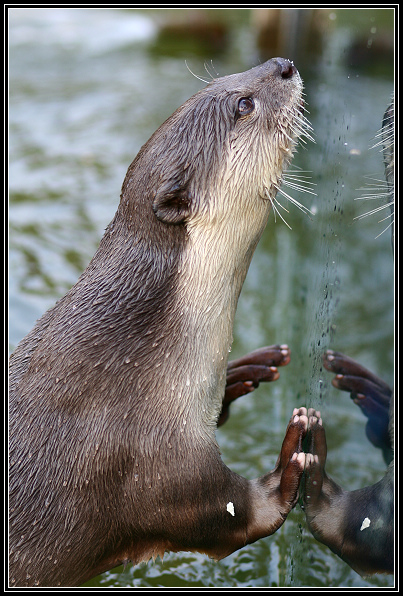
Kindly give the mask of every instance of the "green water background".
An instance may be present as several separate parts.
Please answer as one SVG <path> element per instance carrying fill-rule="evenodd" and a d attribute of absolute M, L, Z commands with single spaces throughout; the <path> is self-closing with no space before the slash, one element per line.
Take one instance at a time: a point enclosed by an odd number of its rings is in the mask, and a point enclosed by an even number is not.
<path fill-rule="evenodd" d="M 242 292 L 235 321 L 233 358 L 266 344 L 288 343 L 293 358 L 276 383 L 265 385 L 233 405 L 230 420 L 217 433 L 224 461 L 231 469 L 251 479 L 273 468 L 290 414 L 294 406 L 313 406 L 322 410 L 329 450 L 327 470 L 342 487 L 356 489 L 380 480 L 385 470 L 381 454 L 366 441 L 364 417 L 348 396 L 330 387 L 331 375 L 321 369 L 321 356 L 327 346 L 347 353 L 393 385 L 394 365 L 394 270 L 389 230 L 377 237 L 388 225 L 380 216 L 354 219 L 382 202 L 356 200 L 373 178 L 384 180 L 380 149 L 371 149 L 393 89 L 393 57 L 378 55 L 357 65 L 350 57 L 354 41 L 365 38 L 369 49 L 383 31 L 393 38 L 393 10 L 329 10 L 323 20 L 320 51 L 291 56 L 304 79 L 307 106 L 317 142 L 299 150 L 293 164 L 310 173 L 317 195 L 290 193 L 315 213 L 309 217 L 280 199 L 290 212 L 284 214 L 291 230 L 273 214 L 257 249 Z M 89 261 L 118 205 L 121 185 L 128 166 L 149 135 L 184 101 L 204 85 L 186 67 L 206 79 L 205 61 L 221 75 L 247 70 L 260 61 L 250 10 L 225 10 L 218 20 L 226 25 L 228 36 L 220 51 L 178 34 L 161 36 L 161 25 L 172 18 L 172 11 L 156 10 L 43 8 L 10 10 L 10 147 L 9 254 L 10 278 L 9 329 L 10 351 L 31 328 L 38 317 L 72 286 Z M 195 553 L 166 554 L 164 560 L 108 572 L 89 582 L 86 586 L 245 587 L 392 587 L 393 576 L 360 577 L 309 534 L 301 508 L 297 505 L 281 529 L 274 535 L 242 549 L 218 563 Z M 190 18 L 183 9 L 173 15 L 176 22 Z"/>

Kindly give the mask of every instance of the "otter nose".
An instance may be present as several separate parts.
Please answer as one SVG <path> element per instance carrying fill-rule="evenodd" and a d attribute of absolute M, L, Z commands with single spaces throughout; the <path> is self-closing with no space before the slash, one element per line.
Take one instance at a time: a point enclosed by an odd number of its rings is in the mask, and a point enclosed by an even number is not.
<path fill-rule="evenodd" d="M 281 58 L 277 58 L 275 59 L 280 69 L 280 74 L 282 78 L 286 79 L 290 78 L 296 74 L 297 70 L 292 61 L 285 59 Z"/>

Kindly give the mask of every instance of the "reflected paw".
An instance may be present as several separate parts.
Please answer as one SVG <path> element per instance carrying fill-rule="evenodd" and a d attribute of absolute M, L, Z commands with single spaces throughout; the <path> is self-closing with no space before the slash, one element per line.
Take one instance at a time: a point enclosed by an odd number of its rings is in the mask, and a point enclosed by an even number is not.
<path fill-rule="evenodd" d="M 368 419 L 366 430 L 367 437 L 374 445 L 383 449 L 385 458 L 390 457 L 391 445 L 389 433 L 389 412 L 392 390 L 384 381 L 350 358 L 341 353 L 329 349 L 325 354 L 323 360 L 325 368 L 336 375 L 332 381 L 332 385 L 336 388 L 350 393 L 350 397 Z"/>

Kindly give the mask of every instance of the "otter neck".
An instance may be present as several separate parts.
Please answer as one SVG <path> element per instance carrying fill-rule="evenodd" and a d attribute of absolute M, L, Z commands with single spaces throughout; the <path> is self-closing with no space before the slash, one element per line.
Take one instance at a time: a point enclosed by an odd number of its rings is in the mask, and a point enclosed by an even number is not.
<path fill-rule="evenodd" d="M 183 355 L 183 363 L 186 373 L 181 380 L 181 391 L 196 410 L 201 406 L 200 416 L 207 425 L 215 425 L 221 410 L 226 381 L 227 362 L 233 339 L 233 326 L 238 300 L 254 251 L 267 220 L 268 212 L 262 215 L 261 225 L 247 244 L 239 239 L 232 225 L 229 232 L 225 227 L 218 227 L 215 234 L 206 235 L 199 226 L 189 233 L 189 237 L 179 269 L 177 292 L 176 313 L 182 321 L 183 332 L 178 351 Z M 246 236 L 243 229 L 238 236 Z M 227 233 L 232 239 L 227 238 L 223 238 Z"/>

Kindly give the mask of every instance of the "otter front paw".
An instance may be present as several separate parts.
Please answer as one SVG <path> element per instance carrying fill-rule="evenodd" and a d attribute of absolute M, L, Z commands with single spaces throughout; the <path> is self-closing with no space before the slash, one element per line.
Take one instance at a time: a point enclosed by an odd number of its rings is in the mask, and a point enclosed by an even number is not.
<path fill-rule="evenodd" d="M 275 474 L 281 474 L 279 487 L 280 495 L 282 501 L 290 511 L 295 505 L 297 501 L 300 481 L 305 467 L 305 454 L 302 450 L 302 442 L 307 432 L 308 426 L 307 410 L 303 407 L 299 408 L 295 408 L 288 425 L 274 473 Z"/>
<path fill-rule="evenodd" d="M 254 518 L 249 528 L 249 537 L 251 542 L 260 538 L 274 533 L 284 522 L 290 512 L 297 502 L 300 482 L 305 469 L 305 454 L 302 450 L 302 443 L 307 431 L 308 421 L 306 408 L 295 408 L 289 422 L 277 462 L 273 471 L 256 480 L 252 481 L 254 502 L 253 503 Z"/>
<path fill-rule="evenodd" d="M 268 382 L 275 381 L 280 377 L 277 367 L 287 365 L 290 361 L 290 348 L 286 345 L 274 345 L 258 349 L 238 359 L 229 362 L 227 370 L 227 379 L 225 392 L 222 409 L 218 422 L 218 426 L 222 425 L 229 418 L 229 407 L 231 403 L 240 397 L 253 391 L 258 387 L 260 382 Z"/>

